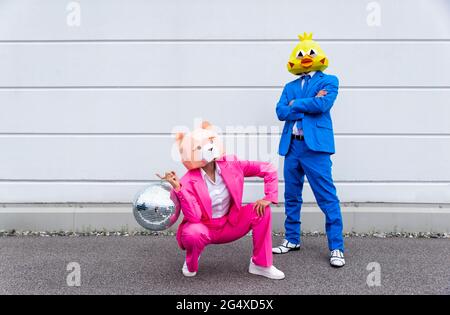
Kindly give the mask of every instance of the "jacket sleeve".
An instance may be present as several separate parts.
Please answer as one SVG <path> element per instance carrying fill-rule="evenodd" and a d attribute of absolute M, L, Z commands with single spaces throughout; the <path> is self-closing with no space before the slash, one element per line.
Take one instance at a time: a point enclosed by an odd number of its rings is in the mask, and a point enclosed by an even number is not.
<path fill-rule="evenodd" d="M 194 195 L 186 188 L 182 185 L 178 191 L 172 190 L 178 198 L 182 212 L 187 221 L 194 223 L 197 223 L 201 221 L 202 211 Z"/>
<path fill-rule="evenodd" d="M 277 116 L 280 121 L 296 121 L 303 118 L 304 117 L 304 113 L 296 111 L 294 111 L 292 106 L 289 105 L 289 101 L 290 101 L 287 96 L 287 86 L 283 87 L 283 91 L 279 101 L 277 104 L 276 108 L 276 112 Z"/>
<path fill-rule="evenodd" d="M 338 87 L 339 83 L 337 78 L 333 76 L 325 86 L 324 85 L 321 89 L 328 91 L 326 95 L 322 97 L 310 97 L 306 98 L 296 99 L 291 106 L 294 111 L 298 113 L 315 114 L 323 113 L 329 111 L 333 105 L 338 93 Z"/>
<path fill-rule="evenodd" d="M 238 160 L 240 166 L 243 171 L 244 177 L 259 177 L 264 179 L 264 191 L 265 197 L 262 199 L 270 201 L 273 203 L 278 203 L 278 176 L 277 169 L 272 164 L 267 162 L 251 161 L 246 161 Z"/>

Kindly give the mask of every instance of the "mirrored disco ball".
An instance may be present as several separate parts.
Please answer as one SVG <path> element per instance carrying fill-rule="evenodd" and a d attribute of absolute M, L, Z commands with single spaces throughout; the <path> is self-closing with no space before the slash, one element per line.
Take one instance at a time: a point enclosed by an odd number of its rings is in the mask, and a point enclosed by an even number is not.
<path fill-rule="evenodd" d="M 140 225 L 146 229 L 154 231 L 159 231 L 167 229 L 175 223 L 178 218 L 180 211 L 180 209 L 177 197 L 171 192 L 171 185 L 166 182 L 152 184 L 139 193 L 137 195 L 133 203 L 133 211 L 135 218 Z"/>

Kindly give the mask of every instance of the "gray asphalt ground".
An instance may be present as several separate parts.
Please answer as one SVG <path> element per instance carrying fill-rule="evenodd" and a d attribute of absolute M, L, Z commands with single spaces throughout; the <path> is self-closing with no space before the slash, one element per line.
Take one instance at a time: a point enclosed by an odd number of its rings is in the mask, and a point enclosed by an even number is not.
<path fill-rule="evenodd" d="M 286 280 L 274 281 L 248 274 L 247 270 L 252 247 L 250 236 L 230 244 L 208 246 L 201 258 L 199 274 L 193 278 L 186 278 L 180 274 L 185 252 L 178 249 L 174 236 L 132 236 L 126 237 L 0 237 L 0 294 L 450 294 L 450 239 L 367 238 L 355 237 L 346 238 L 346 250 L 347 265 L 341 269 L 333 269 L 329 264 L 325 237 L 303 237 L 303 246 L 300 251 L 281 256 L 275 256 L 275 265 L 286 273 Z M 69 272 L 66 268 L 69 262 L 78 262 L 81 268 L 81 287 L 69 287 L 65 281 Z M 365 281 L 371 271 L 365 270 L 370 262 L 378 262 L 381 267 L 381 286 L 369 287 Z M 275 244 L 281 241 L 281 237 L 274 237 Z"/>

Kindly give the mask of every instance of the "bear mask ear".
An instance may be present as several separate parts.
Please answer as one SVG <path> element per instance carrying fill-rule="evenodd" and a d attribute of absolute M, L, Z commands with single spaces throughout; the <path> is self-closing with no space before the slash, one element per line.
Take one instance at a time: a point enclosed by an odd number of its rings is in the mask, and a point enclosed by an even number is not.
<path fill-rule="evenodd" d="M 203 129 L 213 129 L 213 127 L 211 123 L 207 121 L 203 121 L 201 127 Z"/>
<path fill-rule="evenodd" d="M 175 140 L 179 148 L 181 149 L 181 143 L 185 135 L 186 134 L 182 132 L 178 132 L 177 134 L 176 132 Z"/>
<path fill-rule="evenodd" d="M 183 139 L 184 139 L 185 133 L 181 132 L 177 132 L 175 136 L 175 140 L 181 154 L 183 153 L 182 150 L 183 152 L 181 144 Z"/>

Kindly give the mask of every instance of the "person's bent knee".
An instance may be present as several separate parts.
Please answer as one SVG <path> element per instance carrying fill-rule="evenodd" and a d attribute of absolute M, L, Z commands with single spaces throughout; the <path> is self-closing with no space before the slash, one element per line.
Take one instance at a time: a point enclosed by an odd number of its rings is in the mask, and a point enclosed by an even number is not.
<path fill-rule="evenodd" d="M 254 208 L 255 203 L 252 203 L 251 206 L 251 208 L 254 213 L 254 218 L 258 220 L 258 221 L 265 220 L 271 220 L 272 214 L 272 210 L 270 205 L 266 206 L 264 209 L 264 210 L 263 214 L 259 216 Z"/>
<path fill-rule="evenodd" d="M 267 205 L 264 211 L 263 218 L 264 219 L 271 220 L 272 216 L 272 209 L 270 205 L 268 207 Z"/>
<path fill-rule="evenodd" d="M 184 247 L 186 248 L 203 246 L 207 243 L 209 239 L 208 234 L 208 228 L 204 224 L 200 223 L 187 223 L 183 228 L 181 235 L 181 241 Z"/>

